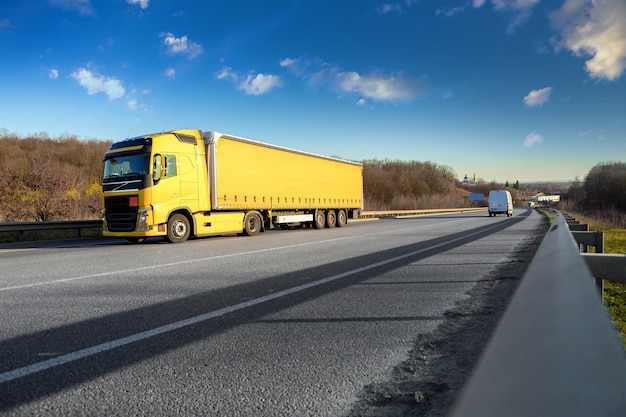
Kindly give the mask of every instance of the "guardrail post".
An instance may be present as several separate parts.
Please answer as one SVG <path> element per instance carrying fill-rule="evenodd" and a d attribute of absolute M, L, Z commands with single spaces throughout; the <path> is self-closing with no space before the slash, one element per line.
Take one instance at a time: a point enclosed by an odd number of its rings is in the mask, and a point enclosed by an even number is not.
<path fill-rule="evenodd" d="M 568 224 L 570 231 L 588 231 L 589 229 L 589 228 L 588 224 L 581 224 L 577 223 L 577 224 L 570 223 Z"/>
<path fill-rule="evenodd" d="M 597 231 L 571 231 L 571 225 L 568 221 L 571 232 L 576 241 L 579 245 L 579 248 L 584 254 L 589 253 L 589 246 L 594 246 L 596 254 L 602 254 L 604 245 L 604 237 L 602 232 Z M 592 271 L 595 283 L 601 297 L 603 297 L 604 291 L 604 280 L 608 277 L 601 275 L 603 274 L 598 275 L 598 271 L 592 267 L 588 261 L 588 265 Z"/>

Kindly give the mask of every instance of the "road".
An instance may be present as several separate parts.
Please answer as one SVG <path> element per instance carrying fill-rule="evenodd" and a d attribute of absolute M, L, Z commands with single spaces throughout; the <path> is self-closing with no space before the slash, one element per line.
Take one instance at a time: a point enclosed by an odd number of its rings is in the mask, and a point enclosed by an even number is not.
<path fill-rule="evenodd" d="M 544 230 L 545 218 L 531 209 L 516 209 L 513 217 L 489 217 L 484 213 L 476 213 L 352 222 L 345 228 L 317 230 L 271 230 L 254 237 L 230 236 L 196 239 L 180 244 L 168 244 L 156 239 L 135 246 L 118 240 L 90 240 L 0 245 L 0 300 L 3 318 L 0 322 L 0 415 L 93 416 L 149 415 L 256 416 L 334 416 L 367 415 L 390 404 L 389 414 L 419 406 L 428 408 L 423 396 L 440 392 L 442 400 L 453 398 L 477 353 L 476 347 L 451 366 L 455 353 L 446 359 L 445 382 L 415 391 L 412 399 L 397 393 L 399 372 L 417 352 L 423 366 L 411 365 L 411 379 L 432 378 L 439 352 L 424 352 L 424 341 L 450 350 L 451 331 L 445 327 L 462 317 L 464 329 L 478 328 L 487 333 L 496 311 L 466 314 L 476 304 L 484 311 L 485 295 L 518 279 Z M 464 338 L 459 346 L 477 345 L 489 335 L 482 334 L 476 342 Z M 502 305 L 509 292 L 499 294 Z"/>

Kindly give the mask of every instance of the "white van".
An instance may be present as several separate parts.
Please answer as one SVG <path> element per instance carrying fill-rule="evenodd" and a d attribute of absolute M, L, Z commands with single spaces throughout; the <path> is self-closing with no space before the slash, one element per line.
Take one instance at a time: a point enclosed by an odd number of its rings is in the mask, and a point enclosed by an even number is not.
<path fill-rule="evenodd" d="M 503 190 L 491 190 L 489 194 L 488 201 L 488 207 L 489 217 L 494 216 L 497 214 L 505 214 L 509 217 L 513 214 L 513 204 L 511 195 L 509 191 Z"/>

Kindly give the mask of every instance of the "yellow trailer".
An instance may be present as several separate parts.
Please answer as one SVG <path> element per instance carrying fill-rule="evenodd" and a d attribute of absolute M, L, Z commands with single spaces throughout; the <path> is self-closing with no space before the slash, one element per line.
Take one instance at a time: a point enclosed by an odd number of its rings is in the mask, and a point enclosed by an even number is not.
<path fill-rule="evenodd" d="M 182 242 L 190 236 L 199 236 L 234 233 L 253 235 L 268 228 L 301 225 L 317 228 L 344 226 L 350 218 L 357 217 L 363 203 L 362 164 L 313 154 L 216 132 L 203 132 L 196 130 L 177 130 L 133 138 L 113 144 L 105 155 L 105 171 L 103 181 L 103 215 L 104 235 L 124 237 L 134 242 L 152 236 L 162 236 L 173 242 Z"/>

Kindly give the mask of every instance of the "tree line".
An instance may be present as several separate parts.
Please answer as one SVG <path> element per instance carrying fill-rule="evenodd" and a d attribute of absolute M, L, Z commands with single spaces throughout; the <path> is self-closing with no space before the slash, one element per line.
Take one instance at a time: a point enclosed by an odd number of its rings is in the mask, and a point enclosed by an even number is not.
<path fill-rule="evenodd" d="M 0 129 L 0 221 L 7 222 L 98 219 L 101 211 L 101 180 L 103 169 L 103 156 L 112 141 L 80 140 L 77 136 L 68 135 L 52 138 L 45 134 L 31 135 L 24 138 Z M 456 207 L 465 205 L 463 192 L 459 192 L 454 172 L 450 168 L 430 162 L 379 160 L 363 161 L 365 210 L 414 209 L 440 207 Z"/>
<path fill-rule="evenodd" d="M 101 180 L 103 169 L 103 156 L 113 141 L 82 140 L 72 135 L 63 135 L 53 139 L 44 133 L 22 137 L 0 129 L 0 222 L 8 222 L 99 219 L 101 210 Z M 494 183 L 483 183 L 463 189 L 453 170 L 446 166 L 430 162 L 373 159 L 363 161 L 364 210 L 388 210 L 466 207 L 476 203 L 468 201 L 469 192 L 482 192 L 486 195 L 490 189 L 501 187 Z M 589 210 L 609 207 L 620 212 L 626 212 L 626 163 L 619 162 L 597 164 L 589 173 L 583 182 L 574 183 L 563 197 L 569 202 Z"/>
<path fill-rule="evenodd" d="M 615 226 L 626 227 L 626 162 L 611 161 L 613 162 L 600 162 L 591 169 L 582 182 L 576 181 L 562 197 L 565 208 L 579 212 L 582 214 L 606 219 Z"/>
<path fill-rule="evenodd" d="M 22 138 L 3 129 L 0 133 L 0 221 L 7 222 L 100 219 L 101 203 L 101 179 L 103 171 L 103 155 L 112 142 L 93 140 L 81 140 L 75 136 L 65 135 L 52 139 L 45 133 Z"/>

